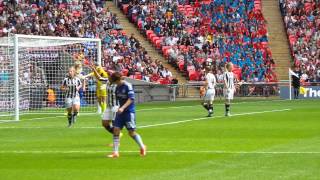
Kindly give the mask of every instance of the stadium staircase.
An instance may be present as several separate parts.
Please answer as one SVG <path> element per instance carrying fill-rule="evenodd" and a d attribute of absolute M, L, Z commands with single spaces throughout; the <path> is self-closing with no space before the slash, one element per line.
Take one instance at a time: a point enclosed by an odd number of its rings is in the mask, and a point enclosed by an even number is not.
<path fill-rule="evenodd" d="M 129 34 L 134 34 L 135 38 L 140 42 L 141 46 L 145 48 L 148 53 L 148 54 L 153 60 L 156 59 L 162 61 L 163 65 L 171 71 L 174 77 L 177 77 L 179 84 L 186 84 L 187 82 L 186 78 L 173 67 L 169 64 L 167 62 L 165 58 L 157 51 L 155 47 L 153 47 L 151 43 L 143 36 L 135 26 L 134 24 L 130 23 L 128 19 L 112 1 L 107 1 L 105 6 L 110 8 L 109 9 L 112 13 L 116 14 L 119 19 L 120 23 L 123 27 L 123 31 L 129 36 L 131 35 Z M 198 90 L 191 88 L 188 92 L 191 96 L 200 94 Z"/>
<path fill-rule="evenodd" d="M 290 67 L 290 63 L 292 59 L 290 52 L 289 44 L 288 40 L 280 10 L 278 0 L 262 0 L 262 11 L 264 16 L 267 21 L 268 34 L 269 44 L 274 60 L 276 64 L 276 70 L 278 78 L 278 80 L 288 80 L 288 68 Z"/>

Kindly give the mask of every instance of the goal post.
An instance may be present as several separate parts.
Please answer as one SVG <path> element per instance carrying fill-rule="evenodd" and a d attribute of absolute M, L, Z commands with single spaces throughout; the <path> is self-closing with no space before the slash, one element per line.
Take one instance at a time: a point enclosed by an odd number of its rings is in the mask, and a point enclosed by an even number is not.
<path fill-rule="evenodd" d="M 42 117 L 46 115 L 51 116 L 57 114 L 63 114 L 64 110 L 64 95 L 60 88 L 62 81 L 66 76 L 69 67 L 76 66 L 79 76 L 90 73 L 90 69 L 83 65 L 91 61 L 101 66 L 101 40 L 97 38 L 84 38 L 62 37 L 41 36 L 14 34 L 5 37 L 0 37 L 0 121 L 20 121 L 22 114 L 30 118 L 37 117 L 33 114 L 41 114 Z M 95 93 L 95 79 L 92 78 L 86 81 L 87 86 L 81 90 L 81 107 L 80 114 L 83 112 L 94 113 L 96 108 Z"/>

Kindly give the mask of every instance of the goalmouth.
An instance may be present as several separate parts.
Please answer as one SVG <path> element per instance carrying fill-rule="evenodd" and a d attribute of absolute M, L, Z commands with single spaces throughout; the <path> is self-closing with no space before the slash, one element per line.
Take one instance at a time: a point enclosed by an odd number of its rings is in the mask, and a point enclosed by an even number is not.
<path fill-rule="evenodd" d="M 90 70 L 83 65 L 91 61 L 101 66 L 101 39 L 95 38 L 52 37 L 50 36 L 39 36 L 15 34 L 0 38 L 0 121 L 19 121 L 22 116 L 28 116 L 31 118 L 39 114 L 51 116 L 56 114 L 63 115 L 64 109 L 64 95 L 60 88 L 63 79 L 66 76 L 68 68 L 72 66 L 77 66 L 79 76 L 90 73 Z M 95 79 L 88 79 L 86 86 L 82 89 L 81 96 L 81 112 L 85 112 L 94 113 L 96 108 L 95 93 Z"/>

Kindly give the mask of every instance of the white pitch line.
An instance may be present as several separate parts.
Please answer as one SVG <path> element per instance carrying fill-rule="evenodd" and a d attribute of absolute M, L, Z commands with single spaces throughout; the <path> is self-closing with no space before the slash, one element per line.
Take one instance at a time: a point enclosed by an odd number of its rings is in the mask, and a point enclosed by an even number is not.
<path fill-rule="evenodd" d="M 205 153 L 210 154 L 320 154 L 320 152 L 316 151 L 233 151 L 213 150 L 198 150 L 200 151 L 194 150 L 151 150 L 147 152 L 150 153 L 173 153 L 171 154 L 178 153 L 191 153 L 198 154 L 196 153 L 203 154 Z M 36 150 L 15 150 L 11 151 L 0 151 L 0 154 L 71 154 L 75 153 L 90 154 L 101 153 L 105 153 L 112 152 L 107 150 L 106 151 L 102 150 L 67 150 L 63 151 L 59 150 L 55 151 L 56 150 L 50 150 L 46 151 L 46 150 L 42 151 Z M 121 151 L 121 153 L 139 153 L 139 151 L 130 151 L 126 150 L 128 151 Z"/>
<path fill-rule="evenodd" d="M 192 107 L 197 107 L 202 105 L 189 105 L 187 106 L 176 106 L 166 107 L 160 108 L 162 107 L 156 108 L 152 108 L 140 109 L 136 110 L 137 112 L 146 111 L 159 110 L 174 109 L 178 109 Z M 268 102 L 283 101 L 287 101 L 289 100 L 284 100 L 278 99 L 280 100 L 269 100 L 257 101 L 239 102 L 235 102 L 231 104 L 242 104 L 253 103 Z M 43 114 L 50 115 L 61 114 L 64 112 L 39 112 L 37 113 L 33 112 L 29 112 L 31 113 L 27 113 L 27 115 L 32 114 Z M 22 121 L 39 120 L 46 119 L 50 119 L 60 117 L 66 117 L 64 116 L 56 116 L 54 117 L 44 117 L 36 118 L 21 120 Z M 7 120 L 0 120 L 0 123 L 15 122 L 19 122 L 21 121 Z M 100 114 L 92 113 L 81 113 L 81 115 L 98 115 Z M 214 105 L 224 105 L 224 103 L 218 103 Z"/>
<path fill-rule="evenodd" d="M 145 128 L 161 126 L 168 125 L 176 124 L 185 123 L 193 121 L 197 121 L 211 119 L 223 118 L 226 116 L 216 116 L 212 117 L 207 117 L 191 119 L 186 120 L 176 121 L 164 123 L 154 124 L 148 125 L 138 126 L 138 128 Z M 260 114 L 276 112 L 290 111 L 292 109 L 280 109 L 278 110 L 272 110 L 264 111 L 250 112 L 234 114 L 230 117 L 249 115 Z M 37 126 L 33 127 L 20 127 L 14 126 L 12 127 L 0 127 L 0 129 L 37 129 L 54 128 L 58 128 L 56 127 L 41 127 Z M 76 129 L 94 129 L 98 128 L 100 129 L 102 127 L 73 127 Z"/>
<path fill-rule="evenodd" d="M 192 107 L 202 106 L 200 105 L 190 105 L 186 106 L 174 106 L 170 107 L 156 108 L 140 109 L 135 111 L 147 111 L 158 110 L 173 109 L 178 109 Z M 270 100 L 256 101 L 240 102 L 235 102 L 231 104 L 243 104 L 252 103 L 267 102 L 283 101 L 289 101 L 284 99 L 284 100 L 279 99 L 277 100 Z M 216 103 L 218 104 L 213 104 L 216 105 L 225 105 L 225 103 Z"/>
<path fill-rule="evenodd" d="M 29 119 L 25 119 L 20 121 L 10 120 L 4 121 L 0 121 L 0 123 L 6 123 L 21 122 L 26 121 L 41 120 L 53 119 L 57 118 L 66 117 L 65 115 L 61 116 L 56 116 L 42 117 Z M 80 116 L 85 116 L 92 115 L 95 113 L 81 113 Z"/>

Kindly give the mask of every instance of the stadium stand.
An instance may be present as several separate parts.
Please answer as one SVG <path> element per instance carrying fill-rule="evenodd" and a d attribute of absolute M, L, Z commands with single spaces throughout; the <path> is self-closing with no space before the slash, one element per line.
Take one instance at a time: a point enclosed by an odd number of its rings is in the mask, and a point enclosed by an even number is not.
<path fill-rule="evenodd" d="M 312 0 L 301 1 L 295 0 L 284 0 L 279 3 L 286 28 L 292 55 L 294 62 L 293 61 L 294 66 L 302 67 L 301 68 L 303 74 L 302 79 L 306 82 L 320 82 L 320 2 Z"/>
<path fill-rule="evenodd" d="M 217 72 L 222 72 L 225 63 L 230 61 L 237 65 L 235 72 L 239 79 L 256 82 L 259 81 L 278 81 L 274 69 L 274 63 L 268 43 L 266 23 L 261 12 L 261 1 L 257 0 L 241 1 L 236 0 L 230 1 L 204 1 L 193 4 L 188 4 L 182 1 L 178 3 L 172 3 L 162 0 L 158 1 L 132 1 L 127 4 L 120 4 L 122 11 L 126 14 L 130 21 L 136 24 L 154 46 L 159 49 L 172 65 L 177 67 L 181 71 L 187 74 L 190 80 L 203 80 L 204 67 L 208 65 L 216 66 Z"/>
<path fill-rule="evenodd" d="M 158 60 L 152 60 L 144 49 L 140 45 L 136 38 L 132 34 L 129 38 L 123 31 L 116 15 L 110 12 L 108 8 L 104 7 L 105 1 L 101 0 L 89 1 L 73 1 L 61 0 L 51 1 L 41 0 L 37 1 L 27 0 L 23 0 L 18 3 L 15 1 L 10 2 L 4 1 L 0 1 L 0 37 L 13 33 L 35 35 L 61 36 L 68 37 L 87 37 L 91 38 L 98 37 L 103 40 L 103 65 L 112 71 L 120 71 L 125 75 L 137 79 L 159 83 L 169 84 L 172 77 L 171 72 L 165 72 L 167 71 Z"/>

